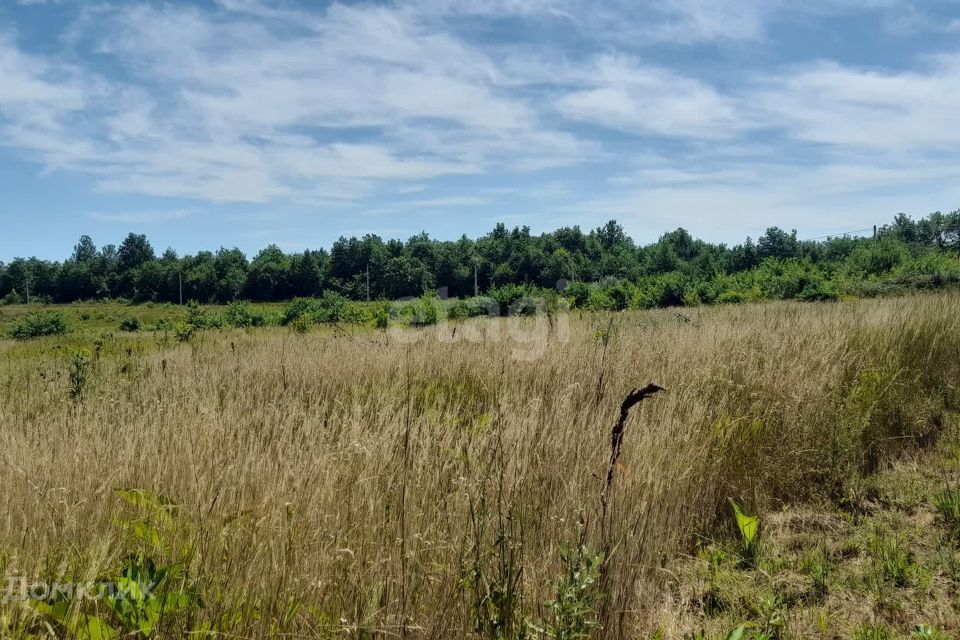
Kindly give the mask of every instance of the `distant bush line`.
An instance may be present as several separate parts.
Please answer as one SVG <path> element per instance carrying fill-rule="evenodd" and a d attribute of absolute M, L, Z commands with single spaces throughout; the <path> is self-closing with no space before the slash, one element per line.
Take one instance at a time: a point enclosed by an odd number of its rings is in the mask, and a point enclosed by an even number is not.
<path fill-rule="evenodd" d="M 473 298 L 476 291 L 506 307 L 528 298 L 541 298 L 560 287 L 574 308 L 609 310 L 784 299 L 829 300 L 847 296 L 873 296 L 915 289 L 944 287 L 960 283 L 960 210 L 948 214 L 936 213 L 916 221 L 902 214 L 871 237 L 842 237 L 803 241 L 796 234 L 772 226 L 761 238 L 730 247 L 694 239 L 684 228 L 667 233 L 651 245 L 637 246 L 614 220 L 586 234 L 577 226 L 535 236 L 525 227 L 508 230 L 502 223 L 483 238 L 436 241 L 421 233 L 404 242 L 374 236 L 339 238 L 330 249 L 289 254 L 272 244 L 250 260 L 237 248 L 180 257 L 170 248 L 158 257 L 145 235 L 129 234 L 119 247 L 108 245 L 98 248 L 88 236 L 81 237 L 70 258 L 60 262 L 21 257 L 0 266 L 0 302 L 26 302 L 28 289 L 32 301 L 64 303 L 88 300 L 122 299 L 134 302 L 170 302 L 229 303 L 237 300 L 282 301 L 297 298 L 327 300 L 297 303 L 305 315 L 320 321 L 350 321 L 350 301 L 387 301 L 417 297 L 442 287 L 449 298 Z M 478 314 L 477 302 L 451 306 L 453 318 Z M 254 325 L 262 320 L 235 309 L 228 323 Z"/>

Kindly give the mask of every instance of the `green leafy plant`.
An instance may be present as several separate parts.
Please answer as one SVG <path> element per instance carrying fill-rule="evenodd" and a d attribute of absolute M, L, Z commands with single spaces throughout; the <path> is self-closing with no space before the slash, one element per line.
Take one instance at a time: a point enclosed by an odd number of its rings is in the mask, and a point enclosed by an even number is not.
<path fill-rule="evenodd" d="M 45 336 L 55 336 L 67 334 L 67 327 L 63 313 L 55 311 L 43 311 L 28 314 L 15 323 L 9 334 L 14 339 L 22 341 Z"/>
<path fill-rule="evenodd" d="M 548 637 L 560 640 L 579 640 L 591 637 L 592 633 L 600 628 L 598 617 L 598 608 L 603 596 L 598 586 L 604 557 L 603 553 L 594 553 L 582 545 L 574 549 L 561 549 L 560 556 L 564 571 L 555 585 L 555 598 L 546 604 L 552 615 L 548 623 L 542 630 Z"/>
<path fill-rule="evenodd" d="M 960 489 L 958 489 L 947 486 L 944 490 L 937 493 L 934 497 L 934 504 L 941 515 L 950 532 L 951 537 L 955 540 L 960 541 Z"/>
<path fill-rule="evenodd" d="M 377 305 L 373 312 L 373 321 L 375 328 L 383 330 L 389 327 L 391 315 L 389 305 L 385 303 Z"/>
<path fill-rule="evenodd" d="M 891 637 L 890 633 L 884 625 L 880 624 L 866 624 L 857 628 L 853 636 L 854 640 L 889 640 Z"/>
<path fill-rule="evenodd" d="M 308 333 L 313 326 L 313 323 L 308 316 L 302 315 L 295 318 L 290 324 L 290 328 L 294 333 L 303 334 Z"/>
<path fill-rule="evenodd" d="M 178 322 L 173 325 L 173 332 L 175 337 L 178 342 L 187 342 L 196 334 L 196 327 L 190 323 Z"/>
<path fill-rule="evenodd" d="M 264 326 L 268 323 L 268 319 L 265 314 L 254 309 L 251 304 L 245 301 L 235 301 L 230 303 L 224 314 L 224 321 L 227 325 L 238 328 L 257 327 Z"/>
<path fill-rule="evenodd" d="M 188 306 L 188 317 L 187 324 L 197 329 L 213 329 L 222 328 L 225 323 L 224 317 L 218 314 L 212 313 L 207 309 L 192 301 Z"/>
<path fill-rule="evenodd" d="M 880 583 L 890 583 L 897 587 L 903 587 L 910 584 L 915 570 L 912 554 L 904 548 L 902 540 L 899 536 L 891 536 L 878 529 L 870 540 L 869 548 Z"/>
<path fill-rule="evenodd" d="M 68 393 L 71 399 L 75 401 L 81 400 L 89 383 L 89 374 L 93 364 L 90 352 L 86 350 L 77 350 L 71 358 L 68 375 Z"/>
<path fill-rule="evenodd" d="M 120 330 L 127 332 L 136 332 L 140 330 L 141 324 L 138 318 L 132 316 L 122 319 L 120 325 Z"/>
<path fill-rule="evenodd" d="M 734 514 L 737 528 L 740 534 L 740 550 L 744 559 L 751 560 L 755 558 L 757 549 L 759 542 L 759 517 L 747 514 L 743 509 L 734 499 L 728 498 Z"/>
<path fill-rule="evenodd" d="M 411 303 L 410 307 L 411 311 L 410 324 L 413 326 L 426 326 L 435 325 L 440 320 L 441 312 L 439 299 L 434 294 L 425 294 L 417 300 Z"/>
<path fill-rule="evenodd" d="M 827 595 L 828 589 L 828 582 L 833 568 L 830 556 L 827 549 L 824 545 L 818 545 L 805 553 L 801 559 L 800 566 L 801 570 L 813 579 L 812 594 L 815 599 L 821 600 Z"/>
<path fill-rule="evenodd" d="M 918 624 L 913 629 L 911 633 L 911 637 L 920 640 L 950 640 L 950 636 L 940 631 L 936 628 L 932 626 L 924 624 Z"/>
<path fill-rule="evenodd" d="M 183 618 L 203 607 L 195 582 L 187 571 L 188 561 L 158 564 L 155 557 L 169 557 L 185 551 L 176 541 L 178 506 L 165 497 L 141 489 L 116 489 L 115 494 L 126 502 L 133 510 L 131 517 L 117 517 L 116 524 L 130 535 L 140 549 L 125 556 L 115 571 L 100 579 L 94 591 L 54 591 L 47 600 L 29 602 L 29 606 L 59 635 L 84 640 L 111 640 L 122 638 L 178 637 L 191 628 L 193 621 Z"/>

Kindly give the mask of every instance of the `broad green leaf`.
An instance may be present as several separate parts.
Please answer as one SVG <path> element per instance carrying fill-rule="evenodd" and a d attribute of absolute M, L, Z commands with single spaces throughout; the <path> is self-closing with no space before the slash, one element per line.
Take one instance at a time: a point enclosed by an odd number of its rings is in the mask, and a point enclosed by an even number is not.
<path fill-rule="evenodd" d="M 169 523 L 172 519 L 172 514 L 176 512 L 178 505 L 164 496 L 140 489 L 129 489 L 117 488 L 113 490 L 116 495 L 138 509 L 148 514 L 157 516 Z"/>
<path fill-rule="evenodd" d="M 111 640 L 119 637 L 119 633 L 101 619 L 90 615 L 81 615 L 74 625 L 70 627 L 74 635 L 80 640 Z"/>
<path fill-rule="evenodd" d="M 737 502 L 732 499 L 728 499 L 735 513 L 737 525 L 743 538 L 746 548 L 752 547 L 756 538 L 759 526 L 759 518 L 756 516 L 752 516 L 745 513 Z"/>
<path fill-rule="evenodd" d="M 745 637 L 746 629 L 746 624 L 742 624 L 730 631 L 726 637 L 726 640 L 741 640 Z"/>

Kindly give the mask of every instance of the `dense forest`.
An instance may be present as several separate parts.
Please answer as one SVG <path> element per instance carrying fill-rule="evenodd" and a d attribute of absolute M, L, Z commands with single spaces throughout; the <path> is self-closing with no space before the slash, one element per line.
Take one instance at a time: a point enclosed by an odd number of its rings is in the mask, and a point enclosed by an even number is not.
<path fill-rule="evenodd" d="M 505 288 L 529 291 L 565 283 L 575 305 L 602 308 L 648 307 L 785 298 L 828 299 L 848 294 L 873 295 L 900 288 L 938 287 L 960 282 L 960 210 L 947 214 L 935 213 L 916 221 L 902 214 L 870 236 L 799 240 L 796 233 L 773 227 L 759 238 L 731 247 L 695 239 L 683 228 L 667 233 L 651 245 L 638 246 L 614 220 L 585 234 L 578 226 L 533 236 L 528 227 L 509 229 L 502 224 L 482 238 L 440 242 L 423 233 L 406 240 L 383 240 L 375 235 L 337 239 L 329 251 L 322 249 L 289 254 L 272 244 L 250 259 L 237 248 L 179 256 L 170 248 L 158 256 L 145 235 L 129 234 L 119 246 L 109 244 L 98 248 L 89 236 L 82 236 L 70 257 L 60 262 L 21 257 L 0 266 L 0 298 L 6 304 L 26 301 L 65 302 L 100 299 L 125 299 L 135 302 L 228 302 L 240 299 L 271 301 L 335 293 L 354 300 L 394 300 L 444 288 L 449 297 L 465 297 Z"/>

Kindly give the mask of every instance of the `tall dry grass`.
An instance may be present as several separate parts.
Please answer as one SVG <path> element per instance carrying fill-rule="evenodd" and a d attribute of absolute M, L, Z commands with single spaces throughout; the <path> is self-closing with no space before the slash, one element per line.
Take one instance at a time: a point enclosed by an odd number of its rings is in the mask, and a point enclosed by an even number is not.
<path fill-rule="evenodd" d="M 669 390 L 639 404 L 629 419 L 609 501 L 607 575 L 602 638 L 637 637 L 659 602 L 659 585 L 667 559 L 690 546 L 693 534 L 716 527 L 729 495 L 757 510 L 795 499 L 842 499 L 851 478 L 880 464 L 893 451 L 935 436 L 938 417 L 956 399 L 960 368 L 960 296 L 943 295 L 821 305 L 777 304 L 696 309 L 681 323 L 671 311 L 476 321 L 481 324 L 421 330 L 422 340 L 379 332 L 298 335 L 280 330 L 199 334 L 188 344 L 147 347 L 117 336 L 93 358 L 89 383 L 76 401 L 65 390 L 68 359 L 53 341 L 0 349 L 0 572 L 38 580 L 96 578 L 137 544 L 114 521 L 124 508 L 111 489 L 136 486 L 168 496 L 181 504 L 169 560 L 187 562 L 205 600 L 196 620 L 169 621 L 171 637 L 202 621 L 234 637 L 374 637 L 459 638 L 475 635 L 476 580 L 513 576 L 517 619 L 541 617 L 559 571 L 559 549 L 580 542 L 600 548 L 600 499 L 610 458 L 610 432 L 627 391 L 652 381 Z M 2 604 L 4 635 L 24 634 L 34 617 L 19 603 Z M 519 346 L 507 329 L 534 341 Z"/>

